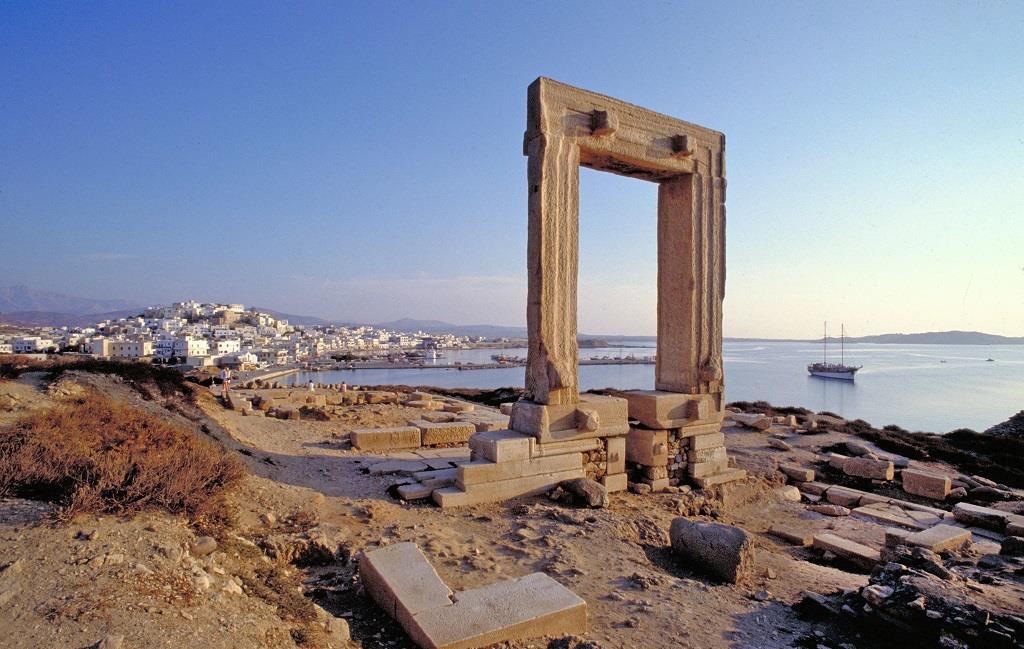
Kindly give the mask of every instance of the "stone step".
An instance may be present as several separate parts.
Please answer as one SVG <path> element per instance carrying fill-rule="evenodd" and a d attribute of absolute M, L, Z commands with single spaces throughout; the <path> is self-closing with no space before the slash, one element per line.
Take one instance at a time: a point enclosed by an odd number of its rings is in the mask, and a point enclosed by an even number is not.
<path fill-rule="evenodd" d="M 469 443 L 474 458 L 480 458 L 495 462 L 500 462 L 520 460 L 527 460 L 531 458 L 536 440 L 533 436 L 508 430 L 477 433 L 470 438 Z"/>
<path fill-rule="evenodd" d="M 540 457 L 528 460 L 519 460 L 496 463 L 485 460 L 475 461 L 459 466 L 457 470 L 457 483 L 459 487 L 465 489 L 469 486 L 487 482 L 499 481 L 535 475 L 583 468 L 582 456 L 579 452 L 566 455 L 556 455 L 549 457 Z"/>
<path fill-rule="evenodd" d="M 582 440 L 574 440 L 562 442 L 552 442 L 538 443 L 534 445 L 532 453 L 534 458 L 586 452 L 596 450 L 603 448 L 602 439 L 584 439 Z M 608 438 L 611 439 L 621 439 L 619 438 Z"/>
<path fill-rule="evenodd" d="M 442 507 L 463 506 L 483 503 L 496 502 L 515 497 L 538 494 L 549 490 L 563 480 L 585 477 L 582 468 L 564 471 L 470 485 L 464 490 L 457 487 L 450 487 L 438 489 L 433 492 L 433 499 Z"/>
<path fill-rule="evenodd" d="M 705 488 L 745 479 L 747 475 L 746 471 L 742 469 L 728 469 L 719 473 L 707 476 L 693 478 L 694 482 L 701 488 Z"/>

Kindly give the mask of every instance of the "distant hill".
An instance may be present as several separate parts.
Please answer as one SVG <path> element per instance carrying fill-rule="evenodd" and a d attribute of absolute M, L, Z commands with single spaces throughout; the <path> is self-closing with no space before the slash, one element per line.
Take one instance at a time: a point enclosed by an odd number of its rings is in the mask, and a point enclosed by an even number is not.
<path fill-rule="evenodd" d="M 6 313 L 0 313 L 0 322 L 15 325 L 27 327 L 87 327 L 109 319 L 114 320 L 139 315 L 143 309 L 135 309 L 86 314 L 78 314 L 42 311 L 25 311 Z"/>
<path fill-rule="evenodd" d="M 10 316 L 16 313 L 24 314 L 28 312 L 81 315 L 130 310 L 141 312 L 143 306 L 128 300 L 118 299 L 101 299 L 76 297 L 52 292 L 35 290 L 24 286 L 0 287 L 0 314 Z"/>
<path fill-rule="evenodd" d="M 946 331 L 944 332 L 931 332 L 907 334 L 886 334 L 858 337 L 845 337 L 845 343 L 903 344 L 977 345 L 1010 344 L 1024 344 L 1024 337 L 1010 337 L 971 331 Z M 829 336 L 829 342 L 838 342 L 840 339 Z"/>

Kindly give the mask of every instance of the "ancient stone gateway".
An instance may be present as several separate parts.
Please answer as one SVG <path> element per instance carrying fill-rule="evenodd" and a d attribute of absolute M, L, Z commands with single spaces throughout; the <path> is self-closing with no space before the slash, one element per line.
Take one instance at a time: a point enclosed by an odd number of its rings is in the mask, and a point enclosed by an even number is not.
<path fill-rule="evenodd" d="M 434 491 L 435 500 L 444 506 L 488 501 L 543 491 L 558 481 L 581 475 L 601 480 L 610 492 L 625 489 L 628 482 L 645 483 L 655 491 L 689 480 L 702 487 L 739 480 L 746 472 L 729 467 L 721 426 L 723 412 L 722 315 L 725 275 L 725 169 L 724 134 L 614 99 L 541 77 L 529 86 L 524 154 L 528 156 L 528 354 L 525 380 L 526 397 L 512 406 L 509 431 L 476 434 L 470 441 L 475 461 L 458 468 L 457 487 Z M 658 183 L 658 259 L 657 356 L 654 391 L 629 391 L 622 398 L 578 393 L 577 305 L 579 176 L 580 165 Z"/>

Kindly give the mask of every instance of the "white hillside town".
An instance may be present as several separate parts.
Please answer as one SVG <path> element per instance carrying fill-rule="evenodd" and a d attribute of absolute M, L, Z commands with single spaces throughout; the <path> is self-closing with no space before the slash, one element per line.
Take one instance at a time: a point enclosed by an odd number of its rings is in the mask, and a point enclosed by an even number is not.
<path fill-rule="evenodd" d="M 241 304 L 202 303 L 195 301 L 184 301 L 165 306 L 151 306 L 137 316 L 102 321 L 87 327 L 36 327 L 29 333 L 10 335 L 0 334 L 0 354 L 30 354 L 64 352 L 85 354 L 101 358 L 142 359 L 155 363 L 191 367 L 215 366 L 251 370 L 310 361 L 319 357 L 389 358 L 421 350 L 460 348 L 483 340 L 464 336 L 395 331 L 367 325 L 298 325 Z"/>

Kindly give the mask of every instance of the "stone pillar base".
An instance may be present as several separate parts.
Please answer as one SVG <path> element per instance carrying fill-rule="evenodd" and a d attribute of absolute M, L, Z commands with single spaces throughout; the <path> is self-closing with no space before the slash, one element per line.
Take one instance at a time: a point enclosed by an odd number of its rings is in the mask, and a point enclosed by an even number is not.
<path fill-rule="evenodd" d="M 652 429 L 668 429 L 719 424 L 722 420 L 722 393 L 704 394 L 681 393 L 653 390 L 636 390 L 622 393 L 628 403 L 628 415 L 639 422 L 644 427 Z"/>
<path fill-rule="evenodd" d="M 629 433 L 627 400 L 621 398 L 581 393 L 578 404 L 544 404 L 528 401 L 517 401 L 512 408 L 510 427 L 514 431 L 534 436 L 540 444 L 595 438 L 619 437 Z"/>

